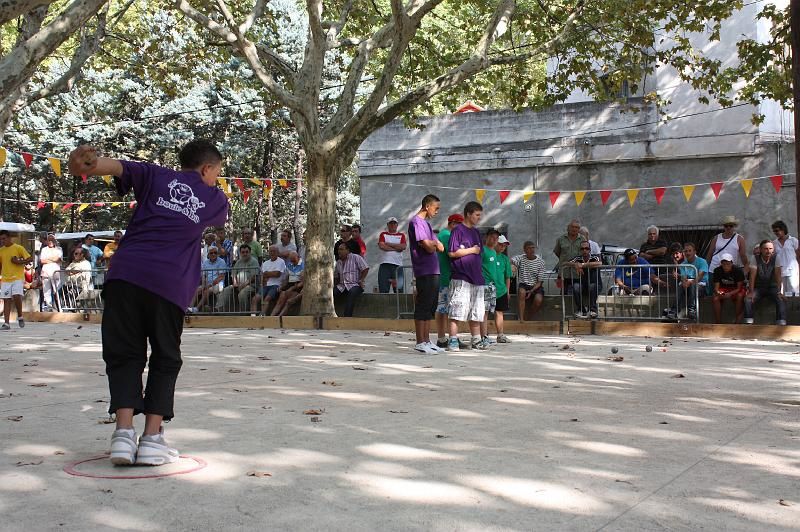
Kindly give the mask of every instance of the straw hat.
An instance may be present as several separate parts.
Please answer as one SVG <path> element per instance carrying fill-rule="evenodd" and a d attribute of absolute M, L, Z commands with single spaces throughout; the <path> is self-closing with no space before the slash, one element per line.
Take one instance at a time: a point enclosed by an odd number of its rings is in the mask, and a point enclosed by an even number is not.
<path fill-rule="evenodd" d="M 721 225 L 732 224 L 739 226 L 739 221 L 737 220 L 735 216 L 729 215 L 731 216 L 726 216 L 722 218 Z"/>

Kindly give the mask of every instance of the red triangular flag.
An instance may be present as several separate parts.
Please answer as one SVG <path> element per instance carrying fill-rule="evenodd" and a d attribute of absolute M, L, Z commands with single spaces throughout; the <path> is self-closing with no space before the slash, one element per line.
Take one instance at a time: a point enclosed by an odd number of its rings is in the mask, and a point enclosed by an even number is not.
<path fill-rule="evenodd" d="M 551 207 L 555 207 L 554 206 L 560 194 L 561 193 L 557 191 L 555 192 L 550 192 L 549 194 L 551 205 Z"/>
<path fill-rule="evenodd" d="M 666 190 L 666 188 L 664 188 L 658 187 L 660 188 L 654 188 L 653 190 L 657 204 L 661 205 L 660 204 L 662 200 Z"/>
<path fill-rule="evenodd" d="M 601 191 L 600 194 L 603 207 L 604 206 L 605 206 L 609 199 L 612 193 L 612 191 L 608 190 L 604 191 Z"/>
<path fill-rule="evenodd" d="M 129 204 L 129 208 L 132 209 L 136 206 L 136 201 L 131 201 Z"/>
<path fill-rule="evenodd" d="M 88 179 L 88 176 L 86 174 L 82 174 L 81 176 L 82 180 L 83 183 L 87 183 Z"/>
<path fill-rule="evenodd" d="M 272 183 L 271 179 L 266 179 L 264 182 L 264 186 L 267 188 L 272 188 Z"/>
<path fill-rule="evenodd" d="M 250 190 L 244 190 L 243 195 L 244 204 L 245 202 L 246 204 L 250 196 L 251 192 Z"/>
<path fill-rule="evenodd" d="M 710 184 L 715 196 L 715 199 L 718 199 L 720 193 L 722 188 L 723 184 L 722 182 L 716 182 Z"/>
<path fill-rule="evenodd" d="M 96 207 L 101 207 L 105 206 L 105 203 L 103 202 L 97 202 L 93 204 Z"/>
<path fill-rule="evenodd" d="M 46 205 L 45 202 L 39 201 L 37 204 L 37 209 L 39 210 L 44 209 Z"/>
<path fill-rule="evenodd" d="M 29 167 L 32 163 L 33 155 L 29 153 L 25 152 L 20 153 L 20 154 L 25 164 L 26 168 Z"/>
<path fill-rule="evenodd" d="M 783 176 L 779 175 L 775 175 L 775 176 L 770 177 L 770 180 L 777 194 L 780 192 L 782 186 Z"/>
<path fill-rule="evenodd" d="M 234 181 L 238 188 L 243 192 L 245 192 L 245 189 L 244 184 L 241 178 L 235 178 Z"/>
<path fill-rule="evenodd" d="M 62 211 L 66 211 L 67 210 L 76 204 L 74 203 L 67 203 L 62 207 Z"/>
<path fill-rule="evenodd" d="M 510 191 L 500 191 L 499 194 L 500 202 L 501 204 L 506 200 L 510 193 Z"/>

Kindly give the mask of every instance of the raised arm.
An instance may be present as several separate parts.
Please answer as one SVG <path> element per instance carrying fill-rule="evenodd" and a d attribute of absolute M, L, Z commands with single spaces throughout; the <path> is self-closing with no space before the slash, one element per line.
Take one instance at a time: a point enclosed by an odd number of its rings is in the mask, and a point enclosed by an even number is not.
<path fill-rule="evenodd" d="M 112 175 L 118 177 L 122 175 L 123 169 L 121 162 L 119 160 L 103 157 L 98 157 L 96 148 L 88 145 L 81 145 L 70 153 L 68 161 L 68 167 L 70 172 L 74 175 Z"/>

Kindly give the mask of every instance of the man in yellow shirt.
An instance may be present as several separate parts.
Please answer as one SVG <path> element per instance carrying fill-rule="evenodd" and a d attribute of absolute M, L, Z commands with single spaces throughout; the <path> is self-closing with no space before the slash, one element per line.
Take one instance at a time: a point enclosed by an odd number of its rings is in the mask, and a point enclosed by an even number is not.
<path fill-rule="evenodd" d="M 11 329 L 9 324 L 11 309 L 11 300 L 13 299 L 16 306 L 19 326 L 22 329 L 25 325 L 22 315 L 22 301 L 25 264 L 34 260 L 23 246 L 13 243 L 8 231 L 2 230 L 0 234 L 0 273 L 2 277 L 0 284 L 0 299 L 4 299 L 4 322 L 0 329 L 5 331 Z"/>
<path fill-rule="evenodd" d="M 120 241 L 122 237 L 122 231 L 118 230 L 114 232 L 114 238 L 113 242 L 106 244 L 103 251 L 103 257 L 106 262 L 106 267 L 108 267 L 111 259 L 114 254 L 118 248 Z"/>

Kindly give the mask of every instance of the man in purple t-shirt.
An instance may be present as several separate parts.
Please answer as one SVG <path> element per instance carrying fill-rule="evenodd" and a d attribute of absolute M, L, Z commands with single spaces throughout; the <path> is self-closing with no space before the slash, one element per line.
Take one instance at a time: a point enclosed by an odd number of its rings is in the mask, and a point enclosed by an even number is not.
<path fill-rule="evenodd" d="M 415 350 L 427 354 L 436 354 L 445 351 L 430 342 L 430 322 L 434 316 L 438 299 L 438 290 L 440 269 L 437 251 L 444 251 L 444 247 L 435 235 L 429 221 L 438 214 L 440 207 L 440 199 L 434 195 L 428 194 L 422 199 L 420 211 L 409 221 L 408 230 L 412 263 L 416 284 L 415 309 L 414 314 L 416 337 L 416 343 Z"/>
<path fill-rule="evenodd" d="M 92 146 L 80 146 L 69 155 L 69 170 L 74 175 L 113 175 L 117 191 L 122 197 L 133 189 L 137 205 L 120 245 L 108 270 L 103 295 L 102 347 L 111 396 L 109 414 L 116 414 L 116 429 L 112 435 L 110 459 L 114 465 L 160 465 L 177 461 L 178 451 L 169 447 L 163 436 L 162 421 L 173 418 L 175 383 L 182 364 L 180 346 L 184 314 L 200 281 L 199 240 L 205 228 L 224 224 L 228 215 L 228 200 L 217 185 L 223 158 L 212 142 L 197 139 L 184 146 L 178 155 L 182 170 L 177 171 L 150 164 L 99 157 Z M 145 427 L 141 438 L 137 441 L 133 420 L 137 413 L 145 413 Z M 147 361 L 147 343 L 152 346 L 146 388 L 142 391 L 142 377 Z"/>
<path fill-rule="evenodd" d="M 458 322 L 468 321 L 471 334 L 471 345 L 473 349 L 484 349 L 488 348 L 481 340 L 480 325 L 484 317 L 484 279 L 482 271 L 482 245 L 480 233 L 476 227 L 480 220 L 483 208 L 478 202 L 469 201 L 464 208 L 464 222 L 453 229 L 450 236 L 448 253 L 451 260 L 451 272 L 449 312 L 450 322 L 450 336 L 448 346 L 448 351 L 459 351 Z"/>

